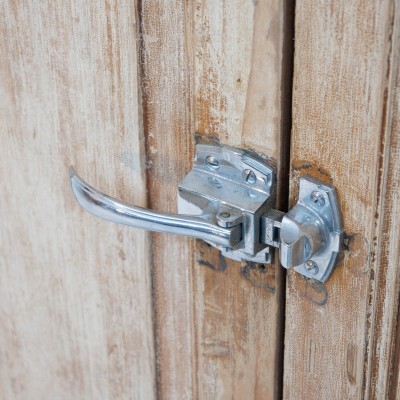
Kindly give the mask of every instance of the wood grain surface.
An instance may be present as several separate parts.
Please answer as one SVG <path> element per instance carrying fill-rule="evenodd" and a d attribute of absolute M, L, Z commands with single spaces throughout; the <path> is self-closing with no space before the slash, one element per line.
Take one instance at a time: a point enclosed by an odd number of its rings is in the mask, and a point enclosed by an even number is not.
<path fill-rule="evenodd" d="M 285 176 L 288 130 L 290 123 L 290 92 L 285 83 L 291 83 L 290 66 L 292 37 L 290 4 L 273 0 L 254 2 L 239 0 L 224 2 L 197 0 L 195 4 L 193 33 L 194 66 L 195 127 L 199 141 L 212 141 L 254 150 L 270 157 L 270 163 L 276 167 L 278 175 L 278 203 L 282 208 L 284 195 L 283 189 L 287 183 Z M 282 342 L 281 320 L 283 316 L 283 302 L 284 274 L 278 262 L 274 265 L 235 262 L 221 257 L 218 251 L 198 241 L 195 250 L 195 265 L 193 270 L 196 342 L 198 399 L 265 399 L 280 398 Z"/>
<path fill-rule="evenodd" d="M 254 149 L 270 157 L 279 174 L 284 175 L 284 148 L 290 123 L 290 90 L 291 30 L 286 30 L 292 11 L 288 3 L 275 1 L 255 2 L 236 0 L 232 2 L 200 1 L 191 2 L 143 0 L 139 2 L 141 79 L 150 201 L 152 208 L 176 212 L 176 186 L 191 167 L 195 142 L 215 142 Z M 158 395 L 166 399 L 215 399 L 272 398 L 279 395 L 280 380 L 283 274 L 273 266 L 244 265 L 221 258 L 218 251 L 201 242 L 154 234 L 153 249 L 153 282 L 156 318 Z M 279 190 L 279 199 L 285 198 Z"/>
<path fill-rule="evenodd" d="M 304 174 L 312 175 L 334 185 L 337 189 L 342 209 L 348 247 L 342 260 L 326 284 L 316 284 L 292 272 L 288 274 L 285 339 L 284 399 L 378 399 L 389 398 L 390 385 L 399 291 L 398 267 L 399 263 L 399 162 L 397 113 L 398 109 L 398 91 L 395 87 L 399 66 L 398 15 L 399 1 L 338 1 L 334 2 L 316 1 L 299 1 L 296 5 L 296 33 L 293 108 L 293 125 L 291 175 L 291 204 L 295 201 L 299 177 Z"/>
<path fill-rule="evenodd" d="M 193 114 L 191 104 L 191 84 L 192 64 L 186 36 L 190 34 L 190 30 L 186 24 L 189 4 L 176 0 L 143 0 L 138 3 L 139 34 L 140 38 L 140 78 L 143 102 L 143 116 L 146 150 L 147 178 L 149 197 L 149 206 L 153 209 L 170 212 L 177 212 L 176 200 L 178 184 L 190 170 L 194 147 L 193 140 Z M 191 269 L 192 263 L 192 240 L 180 237 L 154 233 L 152 247 L 153 269 L 153 289 L 155 318 L 157 361 L 157 389 L 159 399 L 189 399 L 194 397 L 195 387 L 193 376 L 195 363 L 192 309 L 193 305 Z"/>
<path fill-rule="evenodd" d="M 103 1 L 61 1 L 19 2 L 2 0 L 0 4 L 0 177 L 1 181 L 0 202 L 0 398 L 6 399 L 153 399 L 155 395 L 155 369 L 151 297 L 149 236 L 145 232 L 115 225 L 95 218 L 82 210 L 72 197 L 67 169 L 71 163 L 87 181 L 109 194 L 140 205 L 146 205 L 146 191 L 138 99 L 135 9 L 129 2 Z"/>
<path fill-rule="evenodd" d="M 231 262 L 203 242 L 161 234 L 155 235 L 101 221 L 81 210 L 71 195 L 67 167 L 72 164 L 87 182 L 114 197 L 162 211 L 176 212 L 177 185 L 191 168 L 195 142 L 211 142 L 246 148 L 266 155 L 278 174 L 277 208 L 285 209 L 291 117 L 292 1 L 249 1 L 161 0 L 65 2 L 60 0 L 22 3 L 4 0 L 0 4 L 0 183 L 0 397 L 7 399 L 276 399 L 281 397 L 285 274 L 281 266 Z M 308 173 L 337 187 L 343 213 L 347 248 L 339 266 L 326 284 L 318 284 L 289 272 L 287 286 L 283 397 L 287 399 L 376 399 L 400 397 L 399 285 L 400 186 L 399 91 L 400 1 L 303 1 L 296 4 L 296 38 L 290 202 L 295 203 L 299 177 Z"/>
<path fill-rule="evenodd" d="M 382 174 L 380 182 L 381 192 L 378 207 L 378 221 L 376 227 L 376 234 L 377 238 L 376 253 L 375 296 L 373 306 L 373 322 L 370 343 L 370 348 L 366 378 L 366 398 L 375 399 L 400 399 L 399 374 L 400 360 L 399 356 L 400 346 L 399 303 L 400 291 L 400 145 L 400 3 L 396 2 L 396 7 L 392 8 L 393 25 L 391 31 L 391 42 L 388 71 L 388 78 L 386 84 L 384 97 L 383 124 L 382 124 L 384 139 L 380 163 Z"/>

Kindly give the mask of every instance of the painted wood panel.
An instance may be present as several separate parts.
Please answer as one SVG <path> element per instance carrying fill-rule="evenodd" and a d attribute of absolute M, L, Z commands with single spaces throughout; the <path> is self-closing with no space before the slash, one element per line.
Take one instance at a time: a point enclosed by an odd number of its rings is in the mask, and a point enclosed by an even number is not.
<path fill-rule="evenodd" d="M 291 204 L 295 201 L 299 177 L 307 173 L 332 184 L 337 188 L 342 210 L 348 247 L 342 260 L 326 284 L 319 284 L 305 279 L 293 272 L 288 273 L 286 313 L 284 372 L 284 399 L 318 398 L 333 399 L 386 398 L 389 388 L 391 356 L 393 352 L 393 325 L 397 320 L 398 275 L 398 168 L 399 156 L 397 146 L 398 127 L 391 113 L 396 113 L 393 103 L 397 95 L 394 88 L 398 69 L 398 1 L 339 1 L 334 2 L 314 1 L 300 1 L 296 3 L 296 32 L 293 107 L 293 126 L 291 172 Z"/>
<path fill-rule="evenodd" d="M 71 194 L 67 166 L 73 164 L 82 176 L 98 188 L 116 197 L 146 206 L 146 191 L 138 96 L 135 9 L 132 3 L 111 1 L 68 2 L 62 1 L 18 2 L 4 0 L 0 4 L 0 174 L 1 180 L 0 203 L 0 397 L 6 399 L 152 399 L 155 395 L 155 370 L 151 296 L 149 236 L 145 233 L 99 220 L 80 209 Z"/>

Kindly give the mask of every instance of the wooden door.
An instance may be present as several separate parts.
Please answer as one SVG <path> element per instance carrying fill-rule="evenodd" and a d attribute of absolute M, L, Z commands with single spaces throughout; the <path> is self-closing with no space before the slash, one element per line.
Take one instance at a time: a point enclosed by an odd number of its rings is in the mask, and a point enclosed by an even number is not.
<path fill-rule="evenodd" d="M 111 194 L 146 206 L 146 187 L 137 70 L 138 63 L 134 4 L 111 4 L 107 2 L 70 2 L 61 1 L 25 2 L 1 1 L 0 6 L 0 88 L 1 152 L 0 309 L 0 399 L 153 399 L 155 392 L 155 367 L 151 288 L 151 258 L 149 237 L 146 232 L 104 223 L 81 211 L 71 195 L 67 167 L 72 164 L 89 180 Z"/>
<path fill-rule="evenodd" d="M 337 188 L 347 240 L 343 258 L 325 285 L 305 280 L 290 271 L 287 278 L 284 371 L 284 399 L 399 399 L 398 326 L 400 246 L 400 185 L 399 110 L 400 3 L 396 1 L 346 1 L 336 0 L 331 2 L 317 1 L 297 1 L 296 6 L 295 30 L 296 34 L 293 91 L 293 121 L 291 155 L 291 205 L 295 199 L 299 176 L 309 174 L 332 184 Z"/>
<path fill-rule="evenodd" d="M 3 0 L 0 5 L 1 133 L 1 208 L 2 212 L 0 313 L 1 395 L 8 399 L 109 399 L 272 398 L 279 396 L 282 387 L 281 380 L 284 274 L 280 267 L 238 263 L 223 259 L 218 251 L 198 241 L 164 235 L 154 235 L 100 221 L 80 209 L 71 195 L 67 167 L 72 164 L 86 180 L 103 191 L 125 201 L 165 211 L 176 211 L 177 184 L 191 167 L 195 142 L 215 142 L 249 148 L 268 155 L 276 166 L 281 183 L 278 193 L 280 206 L 285 202 L 286 139 L 290 128 L 291 48 L 291 6 L 277 0 L 256 3 L 243 0 L 228 2 L 154 0 L 85 2 L 71 1 L 16 2 Z"/>
<path fill-rule="evenodd" d="M 400 163 L 399 118 L 399 53 L 400 25 L 398 0 L 370 1 L 298 1 L 258 0 L 198 0 L 62 1 L 20 2 L 0 1 L 0 71 L 1 175 L 0 208 L 0 399 L 321 399 L 399 398 L 398 340 Z M 141 231 L 99 220 L 80 209 L 71 195 L 67 167 L 72 164 L 89 183 L 114 197 L 153 209 L 176 212 L 177 185 L 191 168 L 195 144 L 212 142 L 251 149 L 270 157 L 278 173 L 277 207 L 282 210 L 295 203 L 299 177 L 308 174 L 335 185 L 342 206 L 347 249 L 327 284 L 308 280 L 278 265 L 233 262 L 201 241 Z"/>

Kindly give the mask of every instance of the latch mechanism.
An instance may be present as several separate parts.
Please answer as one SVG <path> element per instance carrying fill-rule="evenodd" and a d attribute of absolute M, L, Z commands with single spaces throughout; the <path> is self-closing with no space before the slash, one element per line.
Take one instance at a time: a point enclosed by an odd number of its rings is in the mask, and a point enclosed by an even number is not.
<path fill-rule="evenodd" d="M 279 248 L 280 262 L 286 268 L 293 268 L 298 272 L 306 276 L 323 282 L 327 280 L 335 265 L 342 245 L 343 235 L 340 210 L 334 188 L 310 177 L 300 177 L 299 198 L 297 204 L 286 214 L 273 208 L 276 183 L 274 170 L 261 158 L 242 150 L 226 146 L 199 144 L 196 148 L 196 153 L 193 168 L 179 185 L 178 206 L 178 214 L 161 213 L 124 203 L 101 193 L 87 184 L 78 177 L 72 168 L 70 172 L 72 188 L 77 200 L 81 206 L 93 214 L 108 220 L 153 231 L 177 234 L 201 239 L 220 249 L 224 256 L 237 260 L 271 263 L 273 256 L 273 247 Z"/>

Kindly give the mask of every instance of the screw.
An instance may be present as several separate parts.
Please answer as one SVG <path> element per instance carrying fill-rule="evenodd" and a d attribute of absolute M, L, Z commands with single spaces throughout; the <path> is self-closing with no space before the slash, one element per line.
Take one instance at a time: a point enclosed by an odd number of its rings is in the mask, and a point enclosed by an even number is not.
<path fill-rule="evenodd" d="M 310 274 L 315 275 L 319 272 L 319 270 L 318 266 L 315 262 L 310 259 L 305 263 L 305 267 Z"/>
<path fill-rule="evenodd" d="M 236 213 L 237 212 L 229 212 L 228 210 L 224 210 L 217 213 L 217 222 L 219 226 L 226 227 L 232 227 L 238 224 L 241 220 L 241 215 Z"/>
<path fill-rule="evenodd" d="M 212 155 L 210 155 L 206 157 L 206 164 L 209 169 L 215 170 L 219 169 L 220 165 L 219 160 Z"/>
<path fill-rule="evenodd" d="M 317 191 L 313 191 L 310 196 L 313 203 L 317 205 L 322 206 L 325 204 L 325 199 L 322 193 Z"/>
<path fill-rule="evenodd" d="M 257 179 L 256 175 L 255 174 L 252 170 L 248 169 L 244 169 L 242 175 L 243 178 L 247 183 L 252 184 L 256 183 Z"/>

